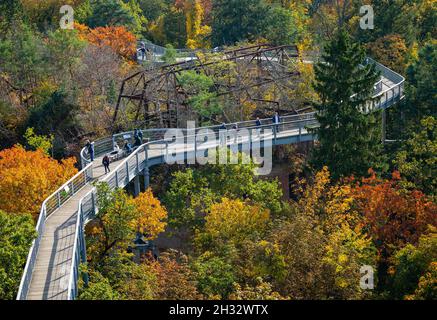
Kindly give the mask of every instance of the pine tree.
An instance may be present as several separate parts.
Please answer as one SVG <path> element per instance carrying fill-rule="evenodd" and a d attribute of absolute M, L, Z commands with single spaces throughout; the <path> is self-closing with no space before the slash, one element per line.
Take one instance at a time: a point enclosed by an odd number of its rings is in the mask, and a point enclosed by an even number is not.
<path fill-rule="evenodd" d="M 358 44 L 352 43 L 350 36 L 342 29 L 325 48 L 324 61 L 317 64 L 315 68 L 316 78 L 315 88 L 320 97 L 321 103 L 315 106 L 320 127 L 312 130 L 318 137 L 319 145 L 314 149 L 312 163 L 318 169 L 328 165 L 334 180 L 338 179 L 343 176 L 349 176 L 353 174 L 359 176 L 365 175 L 370 167 L 380 168 L 379 157 L 381 148 L 380 133 L 376 116 L 377 112 L 365 114 L 361 108 L 372 98 L 373 88 L 379 77 L 373 65 L 361 66 L 365 59 L 364 49 Z"/>

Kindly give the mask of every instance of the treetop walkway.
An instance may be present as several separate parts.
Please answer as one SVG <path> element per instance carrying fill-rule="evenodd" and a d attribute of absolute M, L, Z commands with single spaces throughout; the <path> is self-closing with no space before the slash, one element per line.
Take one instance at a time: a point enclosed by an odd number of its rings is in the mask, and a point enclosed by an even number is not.
<path fill-rule="evenodd" d="M 82 170 L 62 186 L 43 202 L 37 224 L 38 236 L 34 241 L 30 250 L 16 299 L 43 300 L 71 300 L 77 297 L 78 291 L 79 265 L 86 262 L 86 247 L 84 227 L 98 212 L 96 189 L 93 182 L 107 182 L 110 188 L 123 188 L 134 180 L 136 195 L 140 190 L 139 176 L 144 175 L 143 189 L 148 188 L 151 167 L 166 162 L 170 153 L 182 160 L 187 160 L 203 153 L 208 149 L 220 147 L 220 140 L 206 145 L 196 139 L 190 142 L 174 147 L 174 139 L 166 139 L 164 135 L 168 129 L 150 129 L 141 131 L 148 142 L 140 146 L 128 156 L 112 163 L 110 173 L 106 175 L 101 164 L 103 156 L 112 152 L 119 141 L 129 139 L 133 136 L 132 132 L 120 133 L 95 142 L 95 161 L 91 162 L 85 148 L 81 151 Z M 282 117 L 280 125 L 272 123 L 272 119 L 261 119 L 261 126 L 257 125 L 255 120 L 227 124 L 227 128 L 250 129 L 251 134 L 236 140 L 232 139 L 226 141 L 226 146 L 233 148 L 237 147 L 241 150 L 247 145 L 250 151 L 261 144 L 281 145 L 315 140 L 315 136 L 307 129 L 318 126 L 314 112 Z M 363 112 L 379 109 L 386 109 L 404 98 L 404 78 L 398 74 L 368 58 L 368 63 L 374 63 L 382 75 L 381 79 L 375 86 L 375 99 L 364 106 Z M 212 136 L 216 136 L 222 126 L 213 126 L 203 128 L 183 129 L 186 136 L 195 135 L 201 130 Z"/>

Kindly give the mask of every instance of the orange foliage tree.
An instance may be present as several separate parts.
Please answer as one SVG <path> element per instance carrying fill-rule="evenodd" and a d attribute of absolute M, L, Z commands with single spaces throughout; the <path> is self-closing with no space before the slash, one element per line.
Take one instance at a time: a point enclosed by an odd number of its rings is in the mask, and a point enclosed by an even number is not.
<path fill-rule="evenodd" d="M 384 180 L 377 178 L 375 172 L 370 170 L 370 177 L 362 179 L 353 189 L 353 193 L 359 211 L 363 214 L 365 227 L 368 233 L 373 239 L 380 253 L 382 258 L 392 255 L 393 251 L 404 246 L 408 243 L 416 243 L 421 235 L 426 231 L 429 225 L 437 226 L 437 204 L 428 199 L 425 194 L 417 190 L 410 191 L 402 189 L 400 182 L 400 173 L 394 172 L 391 180 Z"/>
<path fill-rule="evenodd" d="M 173 250 L 162 254 L 160 257 L 159 261 L 155 261 L 150 264 L 151 269 L 156 276 L 156 286 L 154 294 L 156 299 L 161 300 L 193 300 L 202 299 L 202 295 L 198 291 L 196 286 L 195 275 L 189 266 L 187 257 L 179 254 Z"/>
<path fill-rule="evenodd" d="M 76 162 L 74 158 L 65 159 L 60 163 L 46 155 L 41 150 L 31 151 L 26 151 L 23 147 L 16 145 L 14 147 L 0 151 L 0 210 L 10 213 L 30 213 L 35 216 L 39 213 L 42 202 L 53 192 L 77 172 L 77 169 L 73 166 Z"/>
<path fill-rule="evenodd" d="M 134 34 L 130 32 L 123 26 L 114 26 L 100 27 L 93 29 L 91 29 L 84 25 L 75 23 L 75 29 L 79 31 L 80 37 L 90 43 L 100 47 L 103 46 L 108 46 L 112 48 L 118 55 L 128 60 L 133 60 L 136 56 L 136 49 L 137 40 Z"/>

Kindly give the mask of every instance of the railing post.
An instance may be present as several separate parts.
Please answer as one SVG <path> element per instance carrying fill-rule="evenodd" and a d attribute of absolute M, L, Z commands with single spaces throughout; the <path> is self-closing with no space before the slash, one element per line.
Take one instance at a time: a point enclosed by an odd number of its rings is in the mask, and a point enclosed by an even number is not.
<path fill-rule="evenodd" d="M 91 192 L 92 205 L 93 215 L 95 215 L 96 211 L 96 207 L 94 193 L 95 192 Z"/>
<path fill-rule="evenodd" d="M 136 173 L 139 173 L 139 152 L 137 152 L 136 155 Z"/>
<path fill-rule="evenodd" d="M 168 142 L 165 142 L 165 159 L 164 159 L 167 163 L 168 155 Z"/>
<path fill-rule="evenodd" d="M 128 184 L 130 180 L 129 177 L 130 179 L 129 174 L 129 160 L 127 160 L 126 163 L 126 180 L 127 178 L 126 184 Z"/>
<path fill-rule="evenodd" d="M 274 143 L 276 146 L 277 135 L 277 131 L 276 126 L 277 125 L 273 124 L 273 128 L 274 138 Z"/>
<path fill-rule="evenodd" d="M 62 206 L 61 205 L 61 199 L 60 192 L 57 192 L 58 207 Z"/>
<path fill-rule="evenodd" d="M 119 187 L 118 176 L 118 171 L 115 172 L 116 185 L 117 189 Z"/>

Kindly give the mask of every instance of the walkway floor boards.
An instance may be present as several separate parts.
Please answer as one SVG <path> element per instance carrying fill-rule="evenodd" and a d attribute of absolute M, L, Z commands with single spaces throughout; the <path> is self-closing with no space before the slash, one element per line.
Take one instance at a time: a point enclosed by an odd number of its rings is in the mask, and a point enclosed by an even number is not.
<path fill-rule="evenodd" d="M 52 213 L 46 221 L 45 230 L 40 245 L 27 297 L 28 300 L 65 300 L 69 297 L 67 290 L 69 282 L 73 251 L 75 230 L 76 230 L 76 222 L 79 200 L 93 188 L 92 184 L 88 184 L 66 202 L 57 210 Z M 95 159 L 96 166 L 93 170 L 94 178 L 100 180 L 105 176 L 104 171 L 104 167 L 101 165 L 102 157 Z M 114 169 L 122 160 L 111 165 Z"/>

